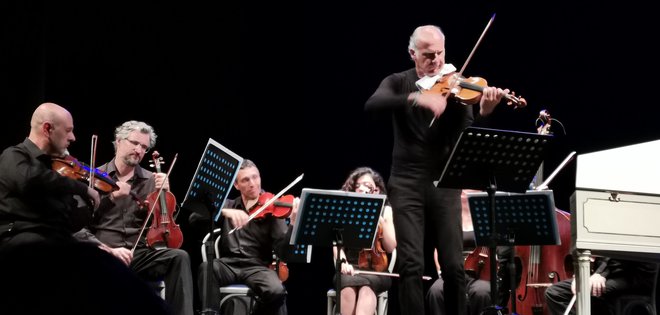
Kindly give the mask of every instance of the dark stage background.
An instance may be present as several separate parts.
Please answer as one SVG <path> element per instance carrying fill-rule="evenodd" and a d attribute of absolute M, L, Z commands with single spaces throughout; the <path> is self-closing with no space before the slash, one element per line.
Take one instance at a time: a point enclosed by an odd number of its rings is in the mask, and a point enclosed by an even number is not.
<path fill-rule="evenodd" d="M 535 132 L 535 119 L 541 109 L 546 109 L 565 126 L 553 125 L 557 141 L 545 162 L 547 175 L 571 151 L 585 153 L 658 139 L 657 55 L 655 12 L 650 6 L 628 1 L 609 6 L 599 2 L 573 3 L 553 1 L 518 4 L 503 1 L 452 3 L 429 1 L 387 3 L 374 1 L 352 2 L 316 1 L 303 5 L 282 2 L 229 4 L 163 3 L 152 1 L 121 4 L 114 2 L 76 4 L 26 1 L 5 1 L 0 4 L 0 102 L 2 106 L 1 143 L 3 148 L 20 142 L 28 133 L 31 112 L 43 101 L 53 101 L 69 109 L 74 117 L 77 142 L 69 149 L 73 155 L 87 162 L 91 134 L 99 135 L 98 164 L 107 161 L 114 155 L 111 144 L 114 127 L 131 118 L 153 124 L 159 137 L 156 148 L 168 162 L 178 152 L 179 158 L 171 176 L 173 192 L 182 200 L 207 140 L 211 137 L 243 157 L 254 160 L 261 170 L 264 189 L 276 193 L 303 172 L 305 179 L 290 192 L 298 194 L 302 187 L 338 189 L 351 169 L 368 164 L 387 177 L 390 163 L 391 128 L 387 119 L 368 117 L 363 111 L 364 102 L 387 74 L 412 67 L 406 51 L 409 35 L 418 24 L 438 24 L 447 36 L 447 60 L 460 69 L 492 14 L 498 14 L 464 74 L 486 78 L 490 85 L 509 88 L 528 99 L 528 108 L 515 110 L 500 105 L 489 122 L 493 128 Z M 290 314 L 322 314 L 325 309 L 325 292 L 330 287 L 333 270 L 329 248 L 315 248 L 312 264 L 292 264 L 288 284 Z M 569 210 L 569 198 L 574 190 L 575 163 L 570 164 L 551 185 L 559 208 Z M 188 229 L 186 212 L 179 217 L 195 267 L 200 262 L 198 232 Z M 311 310 L 302 305 L 316 305 Z"/>

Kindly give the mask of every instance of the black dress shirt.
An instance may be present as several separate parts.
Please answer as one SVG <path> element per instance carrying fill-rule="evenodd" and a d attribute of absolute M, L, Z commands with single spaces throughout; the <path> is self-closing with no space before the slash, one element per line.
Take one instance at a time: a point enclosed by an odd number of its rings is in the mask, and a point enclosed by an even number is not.
<path fill-rule="evenodd" d="M 90 222 L 85 222 L 90 216 L 90 209 L 86 207 L 79 207 L 72 195 L 80 195 L 87 199 L 87 185 L 77 180 L 63 176 L 52 170 L 52 158 L 39 149 L 32 141 L 27 138 L 21 143 L 5 149 L 0 157 L 0 225 L 13 224 L 15 233 L 22 229 L 47 228 L 59 231 L 63 234 L 71 234 Z"/>
<path fill-rule="evenodd" d="M 102 198 L 99 207 L 94 213 L 92 221 L 91 230 L 97 239 L 109 246 L 115 248 L 119 247 L 132 248 L 136 241 L 145 220 L 148 209 L 141 209 L 136 201 L 130 196 L 126 196 L 112 200 L 109 195 Z M 136 166 L 133 177 L 126 182 L 131 185 L 131 191 L 142 201 L 146 200 L 148 195 L 155 191 L 155 182 L 153 173 L 138 166 Z M 117 170 L 114 159 L 98 168 L 106 173 L 114 180 L 117 180 Z M 142 235 L 141 242 L 143 243 L 146 236 L 146 231 Z"/>
<path fill-rule="evenodd" d="M 240 229 L 229 235 L 228 232 L 234 228 L 229 221 L 223 215 L 221 218 L 222 234 L 220 248 L 220 255 L 221 259 L 230 261 L 243 262 L 249 264 L 267 265 L 271 263 L 272 259 L 273 250 L 275 250 L 279 257 L 286 259 L 286 244 L 291 234 L 291 228 L 287 226 L 285 219 L 281 219 L 270 216 L 260 219 L 253 220 L 245 225 Z M 227 200 L 223 208 L 239 209 L 247 212 L 240 196 L 233 200 Z"/>

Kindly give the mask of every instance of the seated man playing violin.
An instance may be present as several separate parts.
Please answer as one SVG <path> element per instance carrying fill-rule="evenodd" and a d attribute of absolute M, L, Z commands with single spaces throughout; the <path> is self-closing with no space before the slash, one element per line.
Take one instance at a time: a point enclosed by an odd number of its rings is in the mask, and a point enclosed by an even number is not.
<path fill-rule="evenodd" d="M 20 144 L 7 148 L 0 156 L 0 249 L 33 242 L 48 241 L 73 240 L 71 234 L 87 224 L 90 216 L 89 208 L 77 208 L 73 195 L 84 197 L 95 207 L 99 204 L 99 193 L 78 180 L 63 176 L 54 171 L 51 166 L 53 157 L 64 155 L 69 145 L 75 141 L 73 119 L 71 113 L 64 108 L 54 103 L 42 103 L 34 112 L 31 119 L 29 136 Z"/>
<path fill-rule="evenodd" d="M 178 248 L 181 244 L 182 238 L 178 225 L 170 221 L 166 238 L 172 239 L 177 238 L 180 242 L 153 243 L 148 241 L 148 236 L 152 231 L 147 224 L 149 220 L 154 221 L 157 215 L 164 211 L 171 213 L 175 209 L 163 209 L 158 197 L 161 188 L 173 198 L 169 191 L 169 185 L 165 174 L 146 170 L 139 165 L 145 155 L 156 143 L 156 135 L 152 127 L 144 122 L 128 121 L 116 128 L 114 141 L 115 157 L 109 162 L 98 168 L 115 181 L 119 189 L 102 197 L 98 209 L 94 212 L 89 231 L 85 230 L 77 233 L 77 237 L 97 242 L 99 246 L 119 259 L 132 269 L 139 277 L 147 281 L 165 281 L 165 299 L 173 314 L 193 314 L 193 282 L 189 256 L 187 252 Z M 143 203 L 148 199 L 151 203 Z M 152 211 L 152 215 L 147 214 Z"/>
<path fill-rule="evenodd" d="M 202 301 L 211 301 L 209 307 L 218 313 L 220 300 L 219 287 L 232 284 L 246 284 L 257 296 L 253 314 L 287 314 L 286 301 L 287 292 L 276 272 L 269 268 L 274 250 L 280 257 L 285 258 L 287 246 L 297 214 L 298 198 L 292 200 L 290 213 L 285 213 L 278 215 L 267 214 L 248 219 L 250 214 L 260 210 L 263 199 L 259 197 L 266 194 L 262 189 L 260 173 L 254 162 L 245 159 L 236 175 L 234 187 L 240 192 L 240 196 L 232 200 L 227 200 L 222 209 L 219 223 L 221 227 L 220 258 L 213 261 L 213 275 L 204 278 L 207 261 L 203 262 L 199 269 L 199 283 Z M 284 219 L 290 214 L 290 224 L 288 228 Z M 205 296 L 205 284 L 210 289 L 209 296 Z"/>
<path fill-rule="evenodd" d="M 371 274 L 356 274 L 356 269 L 381 272 L 388 272 L 388 258 L 387 253 L 391 253 L 396 246 L 394 227 L 392 219 L 392 207 L 386 205 L 381 216 L 376 240 L 372 249 L 356 249 L 346 248 L 341 250 L 340 257 L 346 261 L 341 263 L 341 314 L 374 314 L 377 304 L 377 294 L 388 290 L 391 286 L 391 277 Z M 342 187 L 343 191 L 357 192 L 373 194 L 386 194 L 385 184 L 381 174 L 367 167 L 359 167 L 351 172 Z M 336 260 L 337 248 L 333 247 L 333 254 Z"/>

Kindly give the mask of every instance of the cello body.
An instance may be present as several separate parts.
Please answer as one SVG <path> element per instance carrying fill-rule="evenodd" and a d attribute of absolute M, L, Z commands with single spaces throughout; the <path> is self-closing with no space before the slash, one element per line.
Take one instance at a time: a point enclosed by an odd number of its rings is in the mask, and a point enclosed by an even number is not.
<path fill-rule="evenodd" d="M 570 238 L 571 234 L 570 225 L 570 214 L 559 209 L 555 209 L 556 220 L 561 243 L 560 245 L 549 245 L 515 246 L 515 256 L 514 260 L 517 266 L 522 266 L 521 279 L 516 289 L 516 310 L 518 314 L 525 315 L 535 315 L 548 314 L 547 308 L 544 295 L 547 288 L 551 285 L 558 282 L 572 277 L 574 273 L 572 259 L 570 251 L 571 242 Z"/>

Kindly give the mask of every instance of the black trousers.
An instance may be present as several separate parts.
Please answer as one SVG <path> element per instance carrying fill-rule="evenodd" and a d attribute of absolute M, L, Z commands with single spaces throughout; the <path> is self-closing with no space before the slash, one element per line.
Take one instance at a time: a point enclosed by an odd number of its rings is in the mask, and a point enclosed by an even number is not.
<path fill-rule="evenodd" d="M 591 296 L 591 314 L 614 314 L 614 307 L 611 302 L 619 295 L 627 293 L 639 292 L 643 288 L 633 277 L 625 276 L 619 277 L 616 276 L 606 279 L 605 292 L 599 297 Z M 555 315 L 560 315 L 564 313 L 573 295 L 571 288 L 572 279 L 568 279 L 559 282 L 553 285 L 546 290 L 545 295 L 547 305 L 550 314 Z M 650 295 L 650 288 L 646 287 L 649 291 L 645 293 Z M 576 314 L 574 310 L 569 314 Z"/>
<path fill-rule="evenodd" d="M 200 266 L 199 271 L 199 290 L 203 305 L 208 297 L 204 295 L 207 290 L 210 296 L 210 308 L 218 312 L 220 311 L 219 306 L 220 298 L 219 287 L 234 284 L 245 284 L 255 293 L 256 304 L 252 314 L 270 314 L 287 315 L 286 300 L 287 292 L 282 283 L 275 272 L 265 266 L 236 262 L 228 262 L 221 259 L 213 259 L 213 276 L 206 276 L 207 262 L 203 262 Z M 206 291 L 203 286 L 210 285 Z"/>
<path fill-rule="evenodd" d="M 136 248 L 130 267 L 139 277 L 145 280 L 152 281 L 163 280 L 165 283 L 165 298 L 170 307 L 172 314 L 187 315 L 193 315 L 193 286 L 192 273 L 189 256 L 186 251 L 179 249 L 155 249 L 144 247 Z"/>
<path fill-rule="evenodd" d="M 388 183 L 389 199 L 392 205 L 395 229 L 397 238 L 397 270 L 400 274 L 399 291 L 399 299 L 401 314 L 424 314 L 424 284 L 422 279 L 423 273 L 436 274 L 433 259 L 433 249 L 438 247 L 438 260 L 441 266 L 444 285 L 444 294 L 446 314 L 466 315 L 466 286 L 462 252 L 462 238 L 460 189 L 442 189 L 435 187 L 430 179 L 422 179 L 412 176 L 408 177 L 391 175 Z"/>
<path fill-rule="evenodd" d="M 467 311 L 469 315 L 479 315 L 483 310 L 491 305 L 490 286 L 490 282 L 485 280 L 476 280 L 468 276 L 467 277 L 467 285 L 466 283 L 468 303 Z M 449 313 L 445 312 L 444 289 L 444 281 L 440 278 L 435 281 L 427 293 L 428 313 L 435 315 L 444 315 Z"/>
<path fill-rule="evenodd" d="M 32 230 L 18 233 L 6 234 L 0 238 L 0 278 L 3 282 L 0 286 L 0 314 L 69 314 L 73 315 L 116 314 L 156 314 L 161 315 L 171 314 L 165 302 L 148 286 L 121 262 L 113 256 L 100 249 L 94 244 L 80 242 L 64 235 L 55 235 Z"/>

